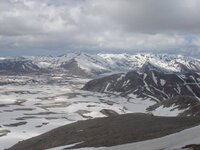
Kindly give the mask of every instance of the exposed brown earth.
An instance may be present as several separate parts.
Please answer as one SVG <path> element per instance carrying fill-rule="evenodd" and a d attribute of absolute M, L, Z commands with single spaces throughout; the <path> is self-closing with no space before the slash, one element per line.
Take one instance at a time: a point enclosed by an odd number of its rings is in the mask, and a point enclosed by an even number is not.
<path fill-rule="evenodd" d="M 111 146 L 140 141 L 156 138 L 168 135 L 200 124 L 200 118 L 196 117 L 162 117 L 154 116 L 146 114 L 136 113 L 138 114 L 130 114 L 120 115 L 104 118 L 100 118 L 83 121 L 79 121 L 68 125 L 63 126 L 41 135 L 18 143 L 12 147 L 7 150 L 42 150 L 54 147 L 72 144 L 75 143 L 80 143 L 72 148 L 90 147 L 94 147 Z"/>

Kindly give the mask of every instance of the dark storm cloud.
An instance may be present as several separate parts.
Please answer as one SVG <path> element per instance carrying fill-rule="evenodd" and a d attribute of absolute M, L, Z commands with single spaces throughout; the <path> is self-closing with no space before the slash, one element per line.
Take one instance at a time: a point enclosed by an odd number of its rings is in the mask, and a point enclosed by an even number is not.
<path fill-rule="evenodd" d="M 4 52 L 9 51 L 9 53 L 27 52 L 23 54 L 36 54 L 31 51 L 39 52 L 60 53 L 73 50 L 84 50 L 96 52 L 101 50 L 105 52 L 118 51 L 126 50 L 130 52 L 141 52 L 139 51 L 174 53 L 188 54 L 188 50 L 195 55 L 200 52 L 200 39 L 199 35 L 200 31 L 200 1 L 198 0 L 55 0 L 0 0 L 0 51 Z"/>
<path fill-rule="evenodd" d="M 109 16 L 110 19 L 114 20 L 117 24 L 121 25 L 126 29 L 130 31 L 136 32 L 153 33 L 153 34 L 158 33 L 168 32 L 177 33 L 193 33 L 200 32 L 200 8 L 199 10 L 200 4 L 200 0 L 189 0 L 191 1 L 185 0 L 118 0 L 114 1 L 112 0 L 108 2 L 104 0 L 105 4 L 98 2 L 100 4 L 96 4 L 96 9 L 98 13 L 104 13 L 105 16 Z M 107 4 L 105 3 L 109 4 L 105 7 L 103 7 Z"/>

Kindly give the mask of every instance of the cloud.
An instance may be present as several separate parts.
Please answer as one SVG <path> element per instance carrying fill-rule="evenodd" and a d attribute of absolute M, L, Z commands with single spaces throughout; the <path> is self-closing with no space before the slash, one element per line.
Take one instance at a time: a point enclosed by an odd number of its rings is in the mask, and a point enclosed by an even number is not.
<path fill-rule="evenodd" d="M 200 47 L 200 37 L 196 38 L 192 41 L 193 45 L 198 46 L 196 47 Z"/>
<path fill-rule="evenodd" d="M 63 53 L 67 51 L 82 50 L 95 52 L 103 51 L 105 52 L 126 50 L 128 52 L 138 52 L 142 51 L 153 52 L 176 53 L 185 54 L 189 55 L 188 51 L 192 52 L 193 55 L 198 55 L 200 47 L 199 41 L 200 25 L 200 0 L 169 0 L 165 1 L 149 0 L 99 0 L 55 0 L 0 0 L 0 51 L 9 51 L 18 54 L 18 51 L 22 51 L 32 55 L 32 51 L 39 52 L 38 54 L 43 51 L 50 53 Z"/>
<path fill-rule="evenodd" d="M 200 27 L 199 29 L 200 21 L 200 10 L 199 8 L 200 4 L 200 0 L 190 0 L 192 1 L 184 0 L 169 0 L 165 1 L 149 0 L 148 1 L 144 0 L 114 0 L 106 1 L 108 0 L 96 1 L 92 1 L 87 1 L 90 3 L 91 9 L 97 15 L 101 15 L 106 18 L 115 22 L 118 26 L 122 26 L 123 29 L 130 32 L 149 33 L 153 34 L 162 32 L 163 33 L 193 33 L 200 32 Z"/>

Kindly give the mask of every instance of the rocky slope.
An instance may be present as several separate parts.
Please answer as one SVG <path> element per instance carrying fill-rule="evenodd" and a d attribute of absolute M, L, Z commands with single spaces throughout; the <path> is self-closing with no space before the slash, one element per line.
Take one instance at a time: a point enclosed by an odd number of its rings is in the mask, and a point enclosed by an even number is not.
<path fill-rule="evenodd" d="M 146 99 L 150 99 L 157 103 L 148 109 L 148 111 L 152 111 L 157 109 L 168 108 L 172 110 L 176 109 L 184 111 L 179 115 L 199 115 L 200 113 L 199 107 L 200 93 L 200 73 L 196 70 L 183 69 L 179 72 L 173 72 L 168 70 L 168 69 L 157 66 L 148 62 L 144 64 L 141 68 L 127 72 L 128 73 L 121 73 L 108 76 L 101 78 L 95 79 L 88 82 L 82 89 L 90 91 L 106 93 L 112 93 L 127 97 L 131 97 L 133 96 L 139 98 Z"/>
<path fill-rule="evenodd" d="M 126 115 L 121 115 L 105 118 L 101 118 L 84 121 L 81 121 L 60 127 L 51 131 L 36 137 L 20 142 L 7 150 L 20 150 L 24 149 L 35 150 L 42 150 L 54 147 L 67 145 L 77 143 L 75 146 L 68 148 L 70 149 L 74 148 L 89 147 L 104 147 L 123 144 L 133 142 L 143 141 L 145 140 L 162 137 L 197 125 L 200 124 L 199 118 L 191 117 L 157 117 L 145 114 L 124 114 Z"/>
<path fill-rule="evenodd" d="M 200 74 L 197 72 L 177 73 L 167 72 L 163 71 L 158 68 L 153 68 L 151 64 L 144 64 L 144 66 L 139 70 L 134 70 L 129 72 L 125 74 L 124 73 L 116 74 L 97 79 L 95 79 L 87 83 L 83 88 L 83 90 L 87 90 L 101 92 L 116 92 L 121 94 L 122 95 L 126 96 L 130 94 L 133 94 L 143 98 L 150 98 L 155 101 L 158 102 L 168 99 L 175 97 L 173 96 L 181 95 L 192 96 L 198 99 L 200 99 Z"/>

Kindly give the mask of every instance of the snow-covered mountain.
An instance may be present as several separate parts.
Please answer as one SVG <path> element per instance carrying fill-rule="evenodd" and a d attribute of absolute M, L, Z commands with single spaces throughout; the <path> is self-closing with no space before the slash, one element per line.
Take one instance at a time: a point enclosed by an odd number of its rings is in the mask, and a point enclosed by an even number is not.
<path fill-rule="evenodd" d="M 145 62 L 143 66 L 135 70 L 130 71 L 126 73 L 121 73 L 115 74 L 101 78 L 95 79 L 88 82 L 82 89 L 85 90 L 106 93 L 114 93 L 122 96 L 129 97 L 133 97 L 142 98 L 145 102 L 146 98 L 156 102 L 157 103 L 146 110 L 150 111 L 154 111 L 154 114 L 156 114 L 156 111 L 165 108 L 169 110 L 173 110 L 177 109 L 182 112 L 178 115 L 200 115 L 199 107 L 200 105 L 200 74 L 197 69 L 195 69 L 186 65 L 180 70 L 175 72 L 167 68 L 167 69 L 157 65 L 155 65 L 149 62 Z M 191 64 L 190 62 L 185 64 Z"/>
<path fill-rule="evenodd" d="M 13 57 L 5 58 L 1 57 L 0 62 L 0 72 L 4 71 L 23 72 L 28 73 L 29 71 L 33 71 L 37 72 L 38 70 L 53 71 L 67 72 L 68 74 L 86 76 L 93 76 L 106 73 L 121 72 L 126 72 L 132 70 L 137 70 L 141 68 L 146 64 L 150 64 L 160 70 L 167 72 L 200 72 L 200 60 L 193 58 L 186 57 L 182 56 L 169 55 L 165 54 L 160 55 L 150 54 L 138 54 L 134 55 L 126 54 L 96 54 L 74 53 L 70 53 L 68 54 L 55 57 L 51 56 L 40 56 L 34 57 L 36 56 L 23 57 L 11 58 Z"/>
<path fill-rule="evenodd" d="M 122 54 L 98 54 L 98 56 L 100 56 L 106 60 L 110 64 L 116 65 L 118 67 L 123 68 L 126 70 L 131 70 L 140 68 L 144 66 L 144 64 L 149 63 L 158 68 L 160 68 L 164 70 L 167 70 L 171 72 L 179 72 L 191 70 L 196 71 L 200 71 L 200 60 L 194 58 L 181 56 L 182 55 L 177 55 L 157 54 L 138 54 L 134 55 Z"/>
<path fill-rule="evenodd" d="M 1 59 L 0 62 L 0 73 L 30 73 L 35 72 L 40 70 L 40 68 L 30 60 L 24 58 L 19 57 L 17 58 L 9 58 Z"/>
<path fill-rule="evenodd" d="M 93 80 L 87 83 L 83 88 L 83 89 L 101 92 L 117 92 L 123 95 L 135 94 L 139 97 L 146 98 L 150 98 L 155 101 L 162 101 L 173 97 L 177 95 L 184 95 L 193 96 L 200 100 L 200 73 L 191 71 L 189 72 L 169 72 L 159 67 L 154 66 L 149 63 L 145 63 L 141 68 L 137 70 L 133 70 L 126 73 L 120 73 Z"/>

